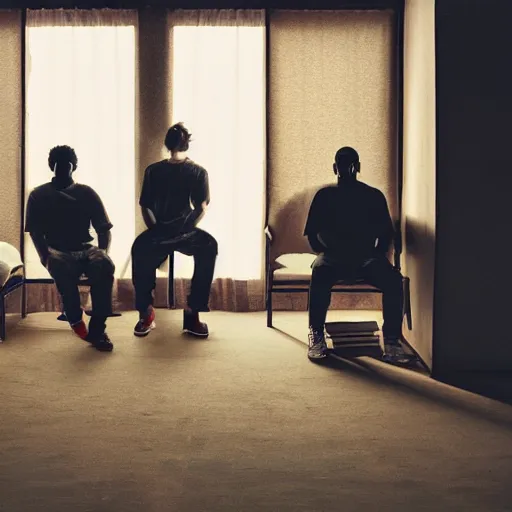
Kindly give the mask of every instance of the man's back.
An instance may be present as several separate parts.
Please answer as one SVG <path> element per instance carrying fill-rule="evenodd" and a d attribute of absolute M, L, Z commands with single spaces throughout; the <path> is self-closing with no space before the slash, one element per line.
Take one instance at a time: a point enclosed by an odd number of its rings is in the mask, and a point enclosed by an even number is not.
<path fill-rule="evenodd" d="M 36 187 L 30 194 L 27 205 L 26 218 L 26 232 L 41 233 L 46 237 L 49 246 L 62 251 L 81 250 L 84 244 L 93 240 L 89 230 L 91 223 L 98 232 L 112 227 L 101 200 L 96 192 L 89 186 L 72 182 L 68 186 L 60 187 L 54 179 L 50 182 Z"/>
<path fill-rule="evenodd" d="M 190 202 L 209 200 L 208 179 L 205 169 L 188 159 L 182 162 L 173 162 L 165 160 L 153 164 L 146 169 L 140 200 L 140 205 L 151 210 L 155 217 L 157 225 L 180 229 L 182 223 L 192 210 Z"/>
<path fill-rule="evenodd" d="M 304 234 L 314 236 L 319 235 L 328 248 L 325 252 L 342 259 L 358 260 L 374 256 L 377 238 L 380 243 L 389 245 L 393 232 L 393 228 L 385 197 L 379 190 L 359 181 L 354 180 L 346 183 L 341 182 L 337 185 L 327 186 L 318 191 L 312 202 L 305 229 Z"/>

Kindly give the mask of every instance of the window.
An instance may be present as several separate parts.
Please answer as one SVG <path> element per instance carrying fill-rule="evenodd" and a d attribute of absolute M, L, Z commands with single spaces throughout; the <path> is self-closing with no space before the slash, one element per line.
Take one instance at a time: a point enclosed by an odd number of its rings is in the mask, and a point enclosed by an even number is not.
<path fill-rule="evenodd" d="M 172 76 L 172 123 L 183 121 L 192 134 L 189 156 L 209 172 L 211 204 L 199 227 L 209 232 L 217 239 L 219 246 L 215 277 L 245 280 L 261 278 L 263 267 L 263 237 L 265 202 L 265 38 L 263 13 L 240 13 L 226 24 L 225 11 L 214 11 L 213 16 L 202 22 L 202 11 L 196 11 L 194 15 L 199 18 L 195 24 L 183 23 L 179 16 L 171 15 L 173 27 L 172 42 L 173 61 Z M 176 276 L 190 277 L 193 266 L 192 258 L 176 254 Z M 222 25 L 215 16 L 223 17 Z M 244 20 L 244 14 L 250 21 Z"/>
<path fill-rule="evenodd" d="M 102 13 L 95 11 L 60 11 L 29 11 L 27 18 L 26 173 L 26 199 L 33 188 L 50 180 L 52 175 L 48 165 L 48 150 L 57 145 L 69 145 L 75 149 L 78 159 L 78 168 L 74 175 L 75 181 L 92 186 L 101 197 L 114 227 L 110 254 L 116 265 L 116 275 L 120 274 L 128 259 L 135 234 L 135 15 L 125 11 Z M 27 278 L 42 278 L 50 276 L 39 262 L 39 258 L 27 232 L 25 236 L 25 257 Z"/>

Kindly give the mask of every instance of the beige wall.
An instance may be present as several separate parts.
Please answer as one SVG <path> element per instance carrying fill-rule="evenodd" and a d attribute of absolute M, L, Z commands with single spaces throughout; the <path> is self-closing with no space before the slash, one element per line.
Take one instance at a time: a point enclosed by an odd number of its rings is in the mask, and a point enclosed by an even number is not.
<path fill-rule="evenodd" d="M 302 236 L 306 218 L 313 195 L 321 186 L 337 183 L 332 168 L 335 152 L 344 145 L 354 146 L 359 152 L 362 164 L 360 179 L 379 188 L 386 194 L 393 215 L 397 214 L 397 195 L 395 145 L 394 50 L 393 11 L 273 11 L 270 23 L 270 61 L 269 146 L 270 152 L 269 173 L 270 179 L 269 222 L 275 233 L 274 256 L 287 252 L 311 252 L 306 238 Z"/>
<path fill-rule="evenodd" d="M 436 194 L 435 69 L 435 17 L 434 0 L 406 0 L 405 9 L 404 44 L 404 165 L 403 210 L 404 243 L 403 272 L 410 277 L 413 328 L 410 332 L 404 326 L 404 335 L 429 366 L 432 367 L 433 316 L 436 218 Z"/>
<path fill-rule="evenodd" d="M 20 242 L 21 176 L 21 44 L 21 11 L 12 11 L 0 10 L 0 127 L 0 240 L 10 243 L 19 249 Z"/>

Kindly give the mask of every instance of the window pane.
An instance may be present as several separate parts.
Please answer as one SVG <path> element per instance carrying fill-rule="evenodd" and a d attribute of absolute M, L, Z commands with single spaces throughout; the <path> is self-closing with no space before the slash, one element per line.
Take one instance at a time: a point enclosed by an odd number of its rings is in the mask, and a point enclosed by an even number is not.
<path fill-rule="evenodd" d="M 73 174 L 75 181 L 92 186 L 101 197 L 113 224 L 111 254 L 116 266 L 116 274 L 119 275 L 128 259 L 135 234 L 135 151 L 134 147 L 135 87 L 135 26 L 37 26 L 27 28 L 26 169 L 26 197 L 33 188 L 50 180 L 53 176 L 48 166 L 48 150 L 57 145 L 68 145 L 74 148 L 78 157 L 78 170 Z M 50 277 L 42 266 L 28 234 L 26 234 L 25 260 L 28 278 Z"/>
<path fill-rule="evenodd" d="M 199 227 L 211 233 L 218 240 L 219 250 L 215 276 L 239 279 L 260 279 L 262 275 L 263 253 L 263 229 L 265 206 L 265 103 L 264 26 L 174 26 L 172 43 L 173 59 L 172 123 L 183 121 L 192 134 L 189 157 L 208 170 L 210 182 L 211 204 Z M 179 255 L 176 259 L 177 276 L 190 277 L 193 267 L 193 259 Z"/>

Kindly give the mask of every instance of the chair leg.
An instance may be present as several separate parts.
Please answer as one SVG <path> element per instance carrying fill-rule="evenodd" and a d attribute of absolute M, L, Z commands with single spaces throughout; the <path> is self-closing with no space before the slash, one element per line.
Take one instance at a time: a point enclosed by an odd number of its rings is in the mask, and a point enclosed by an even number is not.
<path fill-rule="evenodd" d="M 169 254 L 168 280 L 167 287 L 167 301 L 168 309 L 175 309 L 175 291 L 174 268 L 174 253 Z"/>
<path fill-rule="evenodd" d="M 267 327 L 272 328 L 273 326 L 273 321 L 272 300 L 272 289 L 270 286 L 267 292 L 267 302 L 266 306 L 267 312 Z"/>
<path fill-rule="evenodd" d="M 0 298 L 0 342 L 5 341 L 6 337 L 6 323 L 5 302 L 5 297 L 2 295 Z"/>
<path fill-rule="evenodd" d="M 404 278 L 404 315 L 407 321 L 407 326 L 409 330 L 412 330 L 412 314 L 410 296 L 410 278 Z"/>
<path fill-rule="evenodd" d="M 26 295 L 26 285 L 24 281 L 21 287 L 22 288 L 21 299 L 21 317 L 22 319 L 26 317 L 27 315 Z"/>

